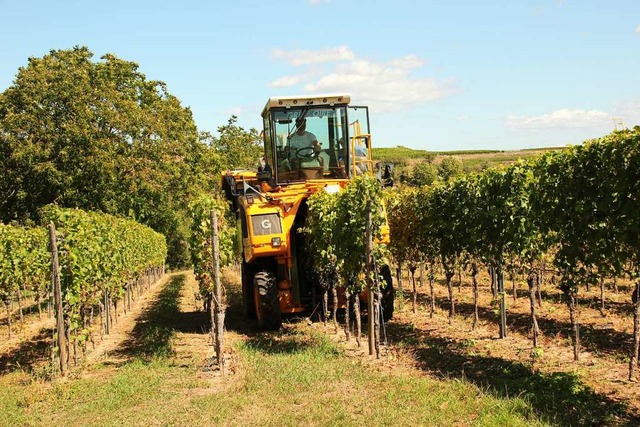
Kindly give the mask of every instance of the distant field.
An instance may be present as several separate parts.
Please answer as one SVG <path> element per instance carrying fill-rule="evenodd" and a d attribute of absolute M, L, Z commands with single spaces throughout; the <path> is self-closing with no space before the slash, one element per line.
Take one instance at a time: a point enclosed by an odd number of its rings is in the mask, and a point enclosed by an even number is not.
<path fill-rule="evenodd" d="M 502 164 L 509 164 L 521 159 L 536 157 L 541 155 L 545 152 L 564 149 L 564 147 L 538 148 L 517 150 L 466 150 L 444 151 L 431 151 L 414 149 L 402 146 L 392 147 L 373 148 L 372 155 L 374 160 L 393 163 L 399 166 L 402 165 L 411 166 L 416 163 L 423 161 L 432 161 L 437 164 L 446 156 L 454 156 L 460 159 L 463 163 L 466 171 L 473 171 L 482 170 Z"/>

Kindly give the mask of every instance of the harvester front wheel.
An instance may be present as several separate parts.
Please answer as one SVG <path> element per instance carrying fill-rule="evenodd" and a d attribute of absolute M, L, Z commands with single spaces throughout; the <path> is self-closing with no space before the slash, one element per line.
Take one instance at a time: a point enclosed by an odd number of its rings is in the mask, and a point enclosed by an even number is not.
<path fill-rule="evenodd" d="M 392 319 L 394 313 L 394 309 L 395 291 L 393 287 L 392 277 L 390 269 L 386 264 L 380 268 L 380 275 L 382 279 L 380 284 L 382 297 L 381 302 L 382 312 L 384 321 L 386 322 Z"/>
<path fill-rule="evenodd" d="M 277 281 L 275 275 L 270 270 L 261 270 L 256 273 L 254 277 L 254 301 L 259 328 L 263 330 L 276 330 L 281 327 L 282 319 L 279 305 Z"/>

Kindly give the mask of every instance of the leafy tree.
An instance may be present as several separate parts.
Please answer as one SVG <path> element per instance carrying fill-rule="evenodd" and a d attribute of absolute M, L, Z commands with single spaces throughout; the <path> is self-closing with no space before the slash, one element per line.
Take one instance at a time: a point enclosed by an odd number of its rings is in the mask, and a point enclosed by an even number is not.
<path fill-rule="evenodd" d="M 97 63 L 92 61 L 93 54 L 85 47 L 75 47 L 68 50 L 54 50 L 41 58 L 30 58 L 27 65 L 19 69 L 13 84 L 0 95 L 0 167 L 3 171 L 0 181 L 0 220 L 35 219 L 38 207 L 54 202 L 60 205 L 129 216 L 150 226 L 166 235 L 170 249 L 169 264 L 178 265 L 188 263 L 187 240 L 189 226 L 186 211 L 189 200 L 208 181 L 202 168 L 207 158 L 207 147 L 200 141 L 190 110 L 182 106 L 177 98 L 169 93 L 164 82 L 148 80 L 135 63 L 107 54 Z"/>
<path fill-rule="evenodd" d="M 423 161 L 414 165 L 412 173 L 412 180 L 415 185 L 430 185 L 434 183 L 438 178 L 438 168 L 431 162 L 427 161 Z"/>
<path fill-rule="evenodd" d="M 452 178 L 462 174 L 463 172 L 463 164 L 461 160 L 455 157 L 451 156 L 445 156 L 442 160 L 438 167 L 439 174 L 441 178 L 445 182 Z"/>
<path fill-rule="evenodd" d="M 220 164 L 226 169 L 256 169 L 257 167 L 259 158 L 263 155 L 264 151 L 259 135 L 256 129 L 252 128 L 248 131 L 237 125 L 237 116 L 233 115 L 229 119 L 227 125 L 218 127 L 218 131 L 220 135 L 218 138 L 209 135 L 210 145 L 217 156 L 219 156 Z"/>

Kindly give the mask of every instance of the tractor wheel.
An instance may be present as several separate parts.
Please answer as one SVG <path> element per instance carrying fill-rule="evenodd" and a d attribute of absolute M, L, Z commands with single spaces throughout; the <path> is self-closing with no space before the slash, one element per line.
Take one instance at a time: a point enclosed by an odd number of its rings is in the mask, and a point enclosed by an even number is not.
<path fill-rule="evenodd" d="M 276 330 L 280 328 L 282 321 L 279 303 L 277 282 L 274 274 L 270 271 L 266 270 L 262 270 L 257 272 L 254 277 L 254 301 L 259 328 L 263 330 Z"/>
<path fill-rule="evenodd" d="M 245 318 L 250 319 L 256 319 L 256 312 L 254 298 L 254 266 L 246 263 L 243 258 L 241 266 L 242 289 L 243 309 Z"/>
<path fill-rule="evenodd" d="M 394 312 L 395 289 L 393 288 L 392 277 L 390 269 L 387 265 L 383 265 L 380 270 L 380 276 L 382 277 L 382 281 L 380 284 L 382 297 L 381 301 L 381 305 L 383 316 L 384 321 L 386 322 L 392 319 Z"/>

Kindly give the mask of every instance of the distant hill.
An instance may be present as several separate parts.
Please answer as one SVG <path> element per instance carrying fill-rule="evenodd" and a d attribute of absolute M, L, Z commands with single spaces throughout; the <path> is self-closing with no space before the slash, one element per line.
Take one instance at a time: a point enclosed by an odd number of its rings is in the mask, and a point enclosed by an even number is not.
<path fill-rule="evenodd" d="M 533 148 L 518 150 L 492 150 L 488 149 L 482 150 L 464 150 L 442 151 L 431 151 L 419 149 L 414 149 L 403 146 L 397 146 L 395 147 L 374 147 L 372 151 L 372 156 L 374 160 L 379 160 L 384 161 L 387 159 L 417 159 L 432 158 L 439 155 L 451 155 L 462 156 L 482 154 L 506 153 L 506 155 L 513 154 L 519 155 L 522 154 L 526 157 L 530 155 L 523 153 L 550 151 L 561 149 L 564 147 L 537 148 Z"/>
<path fill-rule="evenodd" d="M 454 156 L 462 161 L 465 172 L 469 172 L 478 171 L 503 164 L 510 164 L 521 158 L 537 157 L 548 151 L 559 150 L 565 147 L 540 148 L 516 150 L 466 150 L 444 151 L 433 151 L 414 149 L 402 146 L 388 147 L 373 148 L 372 152 L 372 156 L 375 161 L 387 162 L 392 163 L 400 170 L 409 175 L 414 164 L 424 161 L 431 162 L 438 164 L 445 156 Z"/>

